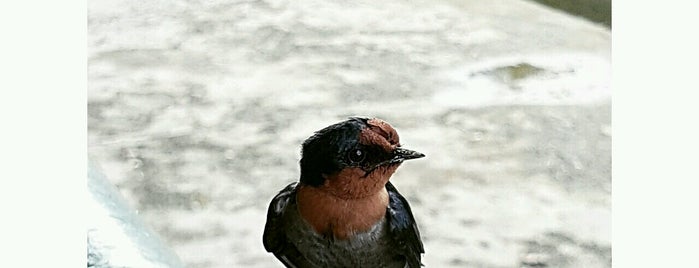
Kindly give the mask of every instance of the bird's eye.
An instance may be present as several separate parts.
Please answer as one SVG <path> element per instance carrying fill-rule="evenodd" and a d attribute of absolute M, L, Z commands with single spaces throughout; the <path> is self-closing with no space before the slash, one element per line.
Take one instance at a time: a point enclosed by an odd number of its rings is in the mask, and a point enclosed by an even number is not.
<path fill-rule="evenodd" d="M 366 154 L 363 150 L 359 149 L 356 149 L 349 152 L 348 157 L 351 162 L 356 163 L 362 162 L 365 158 Z"/>

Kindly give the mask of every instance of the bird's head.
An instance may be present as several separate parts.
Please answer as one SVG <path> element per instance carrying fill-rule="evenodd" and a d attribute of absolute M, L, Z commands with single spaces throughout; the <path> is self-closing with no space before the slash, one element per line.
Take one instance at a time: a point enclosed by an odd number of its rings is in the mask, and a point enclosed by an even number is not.
<path fill-rule="evenodd" d="M 318 187 L 338 197 L 348 199 L 361 198 L 381 191 L 393 173 L 404 160 L 422 158 L 424 154 L 401 147 L 398 134 L 394 128 L 383 120 L 356 117 L 352 117 L 347 120 L 327 127 L 315 133 L 303 143 L 301 164 L 301 183 L 314 187 Z"/>

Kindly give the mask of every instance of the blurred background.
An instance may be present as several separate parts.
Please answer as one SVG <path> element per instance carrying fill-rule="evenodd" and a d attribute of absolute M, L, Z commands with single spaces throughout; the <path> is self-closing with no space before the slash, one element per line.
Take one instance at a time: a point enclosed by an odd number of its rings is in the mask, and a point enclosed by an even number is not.
<path fill-rule="evenodd" d="M 558 9 L 545 5 L 548 1 L 500 0 L 482 1 L 456 0 L 317 1 L 249 0 L 242 1 L 102 0 L 88 2 L 88 153 L 126 200 L 188 267 L 282 267 L 263 247 L 261 240 L 268 202 L 283 186 L 298 179 L 301 142 L 317 130 L 353 115 L 380 117 L 395 126 L 405 146 L 427 154 L 426 158 L 405 163 L 391 180 L 412 205 L 425 245 L 424 264 L 429 267 L 611 267 L 611 24 L 608 1 L 557 1 Z"/>

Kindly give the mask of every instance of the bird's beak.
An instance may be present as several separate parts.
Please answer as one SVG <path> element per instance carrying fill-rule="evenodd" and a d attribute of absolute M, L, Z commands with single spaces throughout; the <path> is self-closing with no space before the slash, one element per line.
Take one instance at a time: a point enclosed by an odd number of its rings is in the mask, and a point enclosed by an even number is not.
<path fill-rule="evenodd" d="M 397 162 L 401 162 L 405 160 L 416 159 L 420 158 L 425 157 L 425 155 L 416 151 L 411 150 L 402 148 L 396 148 L 393 152 L 394 157 L 393 158 L 391 162 L 395 163 Z"/>
<path fill-rule="evenodd" d="M 390 159 L 382 162 L 371 167 L 367 169 L 365 177 L 375 169 L 380 166 L 387 165 L 400 164 L 405 160 L 421 158 L 425 156 L 425 155 L 416 151 L 411 150 L 402 148 L 397 148 L 393 150 L 393 157 Z"/>

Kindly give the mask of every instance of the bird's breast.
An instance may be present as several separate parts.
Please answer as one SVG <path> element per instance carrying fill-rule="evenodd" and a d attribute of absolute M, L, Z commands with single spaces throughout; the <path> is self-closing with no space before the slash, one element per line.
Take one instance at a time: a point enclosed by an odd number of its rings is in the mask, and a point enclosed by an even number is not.
<path fill-rule="evenodd" d="M 297 194 L 297 202 L 298 212 L 301 218 L 313 228 L 318 234 L 335 239 L 346 240 L 359 233 L 363 233 L 368 231 L 385 218 L 386 209 L 388 204 L 388 194 L 384 188 L 373 195 L 364 198 L 356 199 L 343 199 L 329 193 L 321 188 L 309 186 L 301 186 Z"/>
<path fill-rule="evenodd" d="M 302 218 L 300 211 L 295 208 L 290 208 L 288 222 L 291 223 L 286 231 L 287 239 L 293 243 L 306 260 L 318 267 L 404 267 L 405 263 L 401 258 L 396 258 L 391 240 L 388 234 L 388 228 L 386 219 L 382 218 L 376 222 L 365 231 L 354 233 L 345 239 L 335 239 L 318 233 L 312 225 Z"/>

